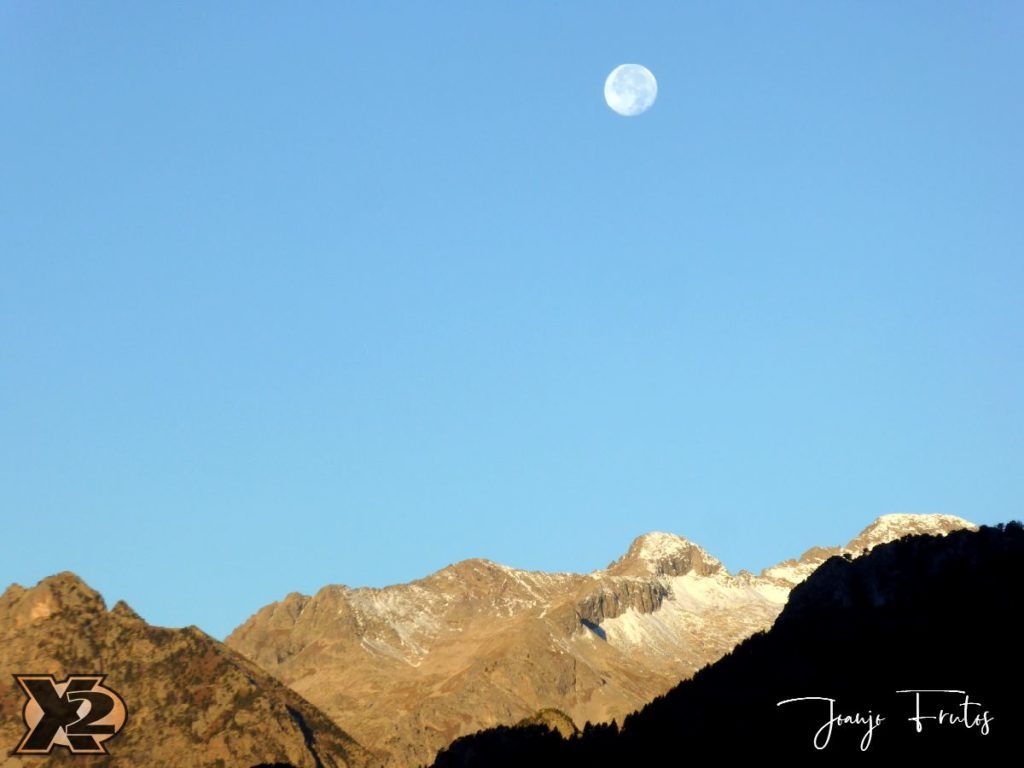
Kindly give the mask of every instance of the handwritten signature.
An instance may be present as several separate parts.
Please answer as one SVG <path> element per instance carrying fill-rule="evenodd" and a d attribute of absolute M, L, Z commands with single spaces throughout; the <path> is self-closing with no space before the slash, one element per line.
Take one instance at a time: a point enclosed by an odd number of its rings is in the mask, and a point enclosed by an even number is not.
<path fill-rule="evenodd" d="M 914 695 L 914 714 L 907 718 L 907 722 L 913 722 L 918 734 L 924 730 L 926 721 L 933 721 L 929 727 L 954 727 L 968 730 L 978 728 L 981 735 L 988 735 L 994 718 L 987 710 L 982 710 L 982 704 L 971 700 L 970 695 L 962 690 L 930 689 L 910 689 L 895 691 L 899 694 Z M 824 750 L 829 744 L 835 729 L 856 726 L 864 728 L 859 749 L 866 752 L 870 746 L 875 732 L 888 718 L 870 711 L 848 713 L 836 712 L 836 699 L 820 696 L 806 696 L 787 699 L 777 702 L 776 707 L 799 702 L 824 702 L 827 706 L 827 720 L 814 732 L 813 745 L 818 750 Z M 946 707 L 935 708 L 933 700 L 942 695 Z M 963 697 L 953 708 L 948 708 L 950 696 Z M 923 708 L 922 697 L 927 697 L 928 708 Z"/>

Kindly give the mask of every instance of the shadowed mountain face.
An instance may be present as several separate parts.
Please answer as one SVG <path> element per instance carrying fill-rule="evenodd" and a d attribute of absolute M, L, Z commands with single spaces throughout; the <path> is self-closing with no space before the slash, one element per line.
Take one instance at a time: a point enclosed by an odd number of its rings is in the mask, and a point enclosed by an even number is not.
<path fill-rule="evenodd" d="M 624 556 L 604 569 L 587 574 L 527 572 L 480 560 L 463 561 L 413 583 L 380 589 L 324 588 L 314 596 L 294 594 L 264 608 L 237 629 L 226 642 L 305 696 L 368 747 L 387 753 L 390 764 L 399 768 L 431 762 L 439 749 L 459 736 L 494 725 L 515 723 L 549 707 L 565 713 L 578 723 L 619 720 L 733 648 L 739 641 L 773 624 L 791 589 L 833 555 L 848 552 L 855 556 L 875 545 L 911 533 L 943 534 L 972 525 L 957 517 L 934 515 L 890 515 L 878 519 L 845 547 L 816 548 L 756 575 L 744 572 L 732 576 L 711 554 L 679 536 L 655 532 L 637 538 Z"/>
<path fill-rule="evenodd" d="M 1024 744 L 1024 673 L 1018 625 L 1023 584 L 1024 528 L 1016 523 L 1001 527 L 951 533 L 946 537 L 912 537 L 878 547 L 860 559 L 831 558 L 793 591 L 787 605 L 770 631 L 750 637 L 731 653 L 629 717 L 620 729 L 613 726 L 588 727 L 580 737 L 566 739 L 547 727 L 499 728 L 460 739 L 437 757 L 435 768 L 578 765 L 592 767 L 664 764 L 664 756 L 685 753 L 687 760 L 785 760 L 786 765 L 864 763 L 875 758 L 911 758 L 937 765 L 1006 765 L 1017 759 Z M 830 719 L 827 701 L 778 702 L 803 696 L 835 699 L 834 715 L 882 715 L 885 719 L 874 728 L 866 753 L 859 751 L 868 727 L 864 724 L 836 724 L 823 751 L 814 749 L 814 734 Z M 922 715 L 920 734 L 908 717 Z M 985 711 L 990 718 L 987 735 L 982 726 Z M 918 696 L 900 690 L 930 691 Z"/>
<path fill-rule="evenodd" d="M 197 629 L 166 629 L 149 626 L 122 602 L 109 611 L 100 595 L 71 573 L 61 573 L 27 589 L 13 584 L 0 597 L 0 743 L 5 754 L 19 743 L 25 731 L 21 714 L 26 698 L 11 676 L 15 674 L 52 674 L 59 680 L 70 674 L 106 673 L 106 681 L 125 701 L 129 716 L 123 730 L 108 742 L 110 757 L 73 756 L 59 746 L 48 756 L 0 756 L 1 768 L 32 768 L 51 765 L 106 766 L 113 768 L 244 768 L 262 763 L 286 763 L 298 768 L 362 768 L 377 764 L 370 754 L 309 703 L 243 657 Z"/>

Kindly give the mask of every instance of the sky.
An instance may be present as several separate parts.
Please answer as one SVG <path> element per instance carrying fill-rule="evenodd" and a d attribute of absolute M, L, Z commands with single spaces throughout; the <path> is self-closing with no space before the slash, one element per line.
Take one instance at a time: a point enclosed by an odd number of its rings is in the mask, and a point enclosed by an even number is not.
<path fill-rule="evenodd" d="M 944 512 L 988 524 L 1020 517 L 1024 481 L 1024 44 L 1024 8 L 1015 2 L 615 3 L 73 3 L 20 1 L 0 5 L 0 586 L 73 569 L 109 600 L 125 599 L 150 623 L 198 626 L 220 638 L 269 601 L 335 583 L 378 586 L 410 580 L 470 556 L 530 569 L 587 571 L 605 566 L 646 530 L 672 531 L 699 543 L 731 568 L 757 570 L 819 544 L 843 544 L 881 513 Z M 624 62 L 645 64 L 659 80 L 658 100 L 646 114 L 621 118 L 603 103 L 604 78 Z"/>

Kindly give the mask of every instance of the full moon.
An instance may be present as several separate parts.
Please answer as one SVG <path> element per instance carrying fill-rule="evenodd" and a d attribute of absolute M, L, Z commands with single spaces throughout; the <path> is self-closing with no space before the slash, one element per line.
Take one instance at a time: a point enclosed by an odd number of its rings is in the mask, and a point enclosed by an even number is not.
<path fill-rule="evenodd" d="M 657 96 L 657 81 L 651 72 L 644 66 L 637 64 L 622 64 L 614 69 L 607 77 L 604 88 L 604 96 L 609 107 L 618 114 L 625 116 L 633 116 L 641 114 L 652 106 Z"/>

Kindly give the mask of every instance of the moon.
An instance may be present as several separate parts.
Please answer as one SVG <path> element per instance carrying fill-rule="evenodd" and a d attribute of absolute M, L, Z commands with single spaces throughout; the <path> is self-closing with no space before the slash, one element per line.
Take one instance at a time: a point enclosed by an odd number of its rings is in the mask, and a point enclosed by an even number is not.
<path fill-rule="evenodd" d="M 620 115 L 629 117 L 641 114 L 653 105 L 657 96 L 657 82 L 653 74 L 644 66 L 637 64 L 622 64 L 613 69 L 605 81 L 604 94 L 606 102 L 611 109 Z"/>

